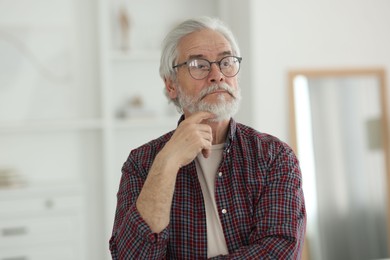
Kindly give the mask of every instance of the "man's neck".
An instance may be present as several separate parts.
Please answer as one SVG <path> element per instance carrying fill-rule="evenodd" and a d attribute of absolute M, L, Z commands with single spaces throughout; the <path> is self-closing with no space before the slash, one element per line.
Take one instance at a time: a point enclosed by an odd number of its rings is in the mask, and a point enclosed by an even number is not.
<path fill-rule="evenodd" d="M 224 143 L 226 141 L 226 137 L 228 132 L 229 124 L 230 121 L 228 119 L 227 121 L 215 122 L 206 122 L 212 129 L 212 134 L 213 138 L 212 145 Z"/>

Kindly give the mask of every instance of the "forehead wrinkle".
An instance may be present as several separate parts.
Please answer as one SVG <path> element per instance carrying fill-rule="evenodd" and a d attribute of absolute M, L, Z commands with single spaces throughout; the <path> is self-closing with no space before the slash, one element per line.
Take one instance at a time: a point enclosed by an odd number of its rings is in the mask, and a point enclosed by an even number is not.
<path fill-rule="evenodd" d="M 227 54 L 231 54 L 232 52 L 230 46 L 227 44 L 220 43 L 219 46 L 212 47 L 210 46 L 205 46 L 201 44 L 196 46 L 193 46 L 189 48 L 183 50 L 184 53 L 188 53 L 188 55 L 196 57 L 202 57 L 206 55 L 203 53 L 213 53 L 216 51 L 214 50 L 222 49 L 226 49 L 222 51 L 219 51 L 217 55 L 220 56 Z"/>
<path fill-rule="evenodd" d="M 186 58 L 188 59 L 192 59 L 201 58 L 206 59 L 206 56 L 202 54 L 192 54 L 194 55 L 190 55 Z M 221 57 L 222 58 L 226 56 L 232 55 L 232 51 L 228 50 L 230 51 L 223 51 L 218 54 L 217 57 Z"/>

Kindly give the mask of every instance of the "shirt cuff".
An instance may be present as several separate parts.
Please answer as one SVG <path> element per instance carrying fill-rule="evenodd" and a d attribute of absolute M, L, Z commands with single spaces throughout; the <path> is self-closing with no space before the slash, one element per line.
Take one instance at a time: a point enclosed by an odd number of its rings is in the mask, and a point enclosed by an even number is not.
<path fill-rule="evenodd" d="M 145 241 L 149 243 L 154 244 L 164 243 L 168 241 L 169 235 L 169 225 L 163 230 L 159 233 L 156 233 L 152 232 L 152 231 L 148 225 L 141 216 L 136 207 L 135 204 L 129 209 L 128 216 L 128 223 L 132 226 L 131 228 L 136 232 L 139 237 L 144 239 Z"/>

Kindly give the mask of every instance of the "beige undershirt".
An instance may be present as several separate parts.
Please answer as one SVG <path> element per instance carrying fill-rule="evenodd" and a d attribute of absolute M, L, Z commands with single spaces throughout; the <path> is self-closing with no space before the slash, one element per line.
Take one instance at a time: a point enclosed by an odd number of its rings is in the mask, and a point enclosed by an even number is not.
<path fill-rule="evenodd" d="M 213 145 L 211 149 L 211 155 L 207 159 L 203 157 L 202 153 L 199 154 L 195 160 L 198 178 L 200 183 L 204 199 L 206 214 L 207 232 L 208 258 L 220 255 L 224 255 L 228 254 L 228 250 L 222 228 L 215 199 L 215 180 L 217 177 L 217 171 L 222 159 L 224 144 L 220 144 L 216 145 Z"/>

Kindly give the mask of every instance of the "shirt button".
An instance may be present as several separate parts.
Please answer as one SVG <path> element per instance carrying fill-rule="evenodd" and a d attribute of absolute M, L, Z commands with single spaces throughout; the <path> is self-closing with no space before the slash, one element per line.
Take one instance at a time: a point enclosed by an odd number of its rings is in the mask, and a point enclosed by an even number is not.
<path fill-rule="evenodd" d="M 221 172 L 219 172 L 218 175 L 220 177 L 222 177 L 223 173 Z"/>
<path fill-rule="evenodd" d="M 226 214 L 227 212 L 227 210 L 226 209 L 222 209 L 222 214 Z"/>

